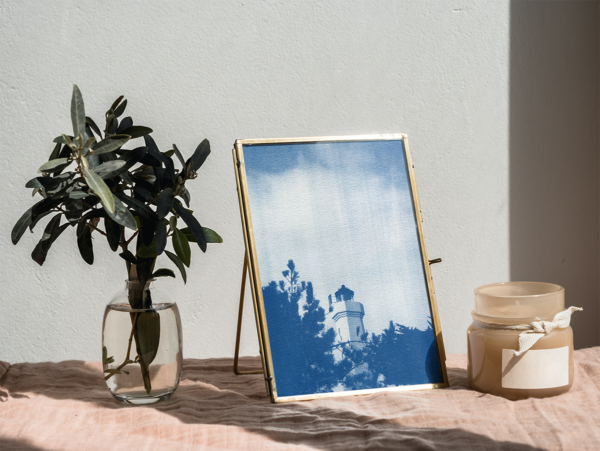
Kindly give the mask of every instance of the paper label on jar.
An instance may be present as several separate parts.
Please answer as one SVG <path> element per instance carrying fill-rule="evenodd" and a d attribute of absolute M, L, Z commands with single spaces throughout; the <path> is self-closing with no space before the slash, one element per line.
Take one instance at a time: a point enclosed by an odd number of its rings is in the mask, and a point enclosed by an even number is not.
<path fill-rule="evenodd" d="M 569 346 L 559 348 L 540 350 L 529 350 L 520 356 L 515 356 L 515 350 L 511 349 L 502 349 L 502 388 L 525 389 L 543 389 L 559 387 L 568 385 L 569 381 Z"/>

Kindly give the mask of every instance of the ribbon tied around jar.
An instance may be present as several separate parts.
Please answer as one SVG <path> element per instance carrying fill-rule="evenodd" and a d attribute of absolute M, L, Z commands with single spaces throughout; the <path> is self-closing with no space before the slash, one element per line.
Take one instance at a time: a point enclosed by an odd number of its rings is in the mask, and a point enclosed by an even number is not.
<path fill-rule="evenodd" d="M 483 329 L 508 330 L 523 330 L 518 339 L 519 349 L 514 353 L 517 357 L 529 350 L 537 341 L 557 328 L 565 328 L 569 326 L 572 313 L 576 311 L 582 311 L 582 308 L 571 306 L 565 310 L 556 314 L 552 321 L 534 321 L 528 325 L 527 324 L 519 325 L 510 325 L 490 323 L 485 322 L 474 319 L 473 322 L 476 327 Z"/>

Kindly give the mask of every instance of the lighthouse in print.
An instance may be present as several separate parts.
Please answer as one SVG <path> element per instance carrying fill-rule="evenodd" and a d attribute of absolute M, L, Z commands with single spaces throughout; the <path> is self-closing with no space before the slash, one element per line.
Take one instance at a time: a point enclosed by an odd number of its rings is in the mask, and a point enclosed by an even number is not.
<path fill-rule="evenodd" d="M 327 327 L 333 328 L 336 334 L 336 338 L 335 345 L 348 344 L 355 348 L 361 348 L 365 345 L 361 337 L 365 334 L 365 330 L 363 322 L 363 318 L 365 314 L 364 308 L 362 303 L 355 301 L 353 291 L 343 285 L 334 293 L 334 300 L 329 294 L 329 310 L 326 319 Z M 333 353 L 336 360 L 343 359 L 342 346 L 335 346 Z"/>

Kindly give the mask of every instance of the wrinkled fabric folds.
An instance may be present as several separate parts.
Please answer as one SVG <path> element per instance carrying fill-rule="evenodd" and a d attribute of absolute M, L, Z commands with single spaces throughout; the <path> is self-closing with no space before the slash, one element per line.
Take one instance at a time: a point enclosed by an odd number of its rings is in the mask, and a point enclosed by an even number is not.
<path fill-rule="evenodd" d="M 114 401 L 105 387 L 99 362 L 68 361 L 53 363 L 22 363 L 10 365 L 0 362 L 0 449 L 7 450 L 220 450 L 224 449 L 251 450 L 309 449 L 317 450 L 408 449 L 484 450 L 504 449 L 518 450 L 541 449 L 600 449 L 600 347 L 575 351 L 575 383 L 570 392 L 559 397 L 513 401 L 469 390 L 466 375 L 467 355 L 450 355 L 447 362 L 451 388 L 409 392 L 381 392 L 364 396 L 353 396 L 283 404 L 270 404 L 261 375 L 235 376 L 232 371 L 232 359 L 185 360 L 181 385 L 171 399 L 155 406 L 137 407 L 124 406 Z M 261 361 L 256 358 L 242 358 L 241 369 L 255 368 Z"/>

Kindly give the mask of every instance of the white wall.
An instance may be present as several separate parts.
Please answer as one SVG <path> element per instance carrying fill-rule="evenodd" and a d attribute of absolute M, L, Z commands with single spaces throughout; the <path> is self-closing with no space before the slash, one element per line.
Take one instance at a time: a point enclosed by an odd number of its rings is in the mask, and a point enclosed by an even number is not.
<path fill-rule="evenodd" d="M 128 111 L 137 123 L 153 127 L 158 145 L 165 149 L 173 142 L 189 154 L 204 136 L 210 139 L 213 151 L 198 179 L 189 185 L 193 207 L 202 223 L 217 230 L 226 242 L 211 246 L 207 254 L 195 253 L 187 287 L 179 281 L 167 282 L 177 297 L 183 318 L 185 357 L 202 358 L 233 355 L 243 244 L 230 150 L 236 138 L 336 135 L 403 132 L 409 135 L 425 221 L 424 228 L 430 258 L 443 257 L 444 263 L 432 267 L 447 352 L 465 352 L 465 332 L 470 320 L 473 288 L 481 284 L 510 279 L 509 162 L 510 3 L 457 0 L 451 2 L 393 1 L 361 2 L 189 1 L 101 2 L 63 1 L 31 3 L 0 1 L 0 147 L 2 153 L 0 211 L 1 292 L 0 297 L 0 359 L 11 362 L 74 359 L 99 360 L 103 308 L 125 277 L 124 265 L 101 239 L 96 243 L 96 263 L 90 267 L 80 259 L 72 232 L 59 238 L 42 269 L 29 258 L 41 231 L 25 235 L 16 248 L 10 242 L 10 231 L 17 218 L 34 202 L 24 185 L 50 153 L 54 136 L 70 129 L 69 106 L 72 82 L 80 85 L 89 115 L 99 118 L 118 95 L 125 94 L 129 101 Z M 252 315 L 247 311 L 244 324 L 242 354 L 257 354 L 258 348 Z M 595 212 L 599 206 L 597 185 L 593 195 Z"/>

